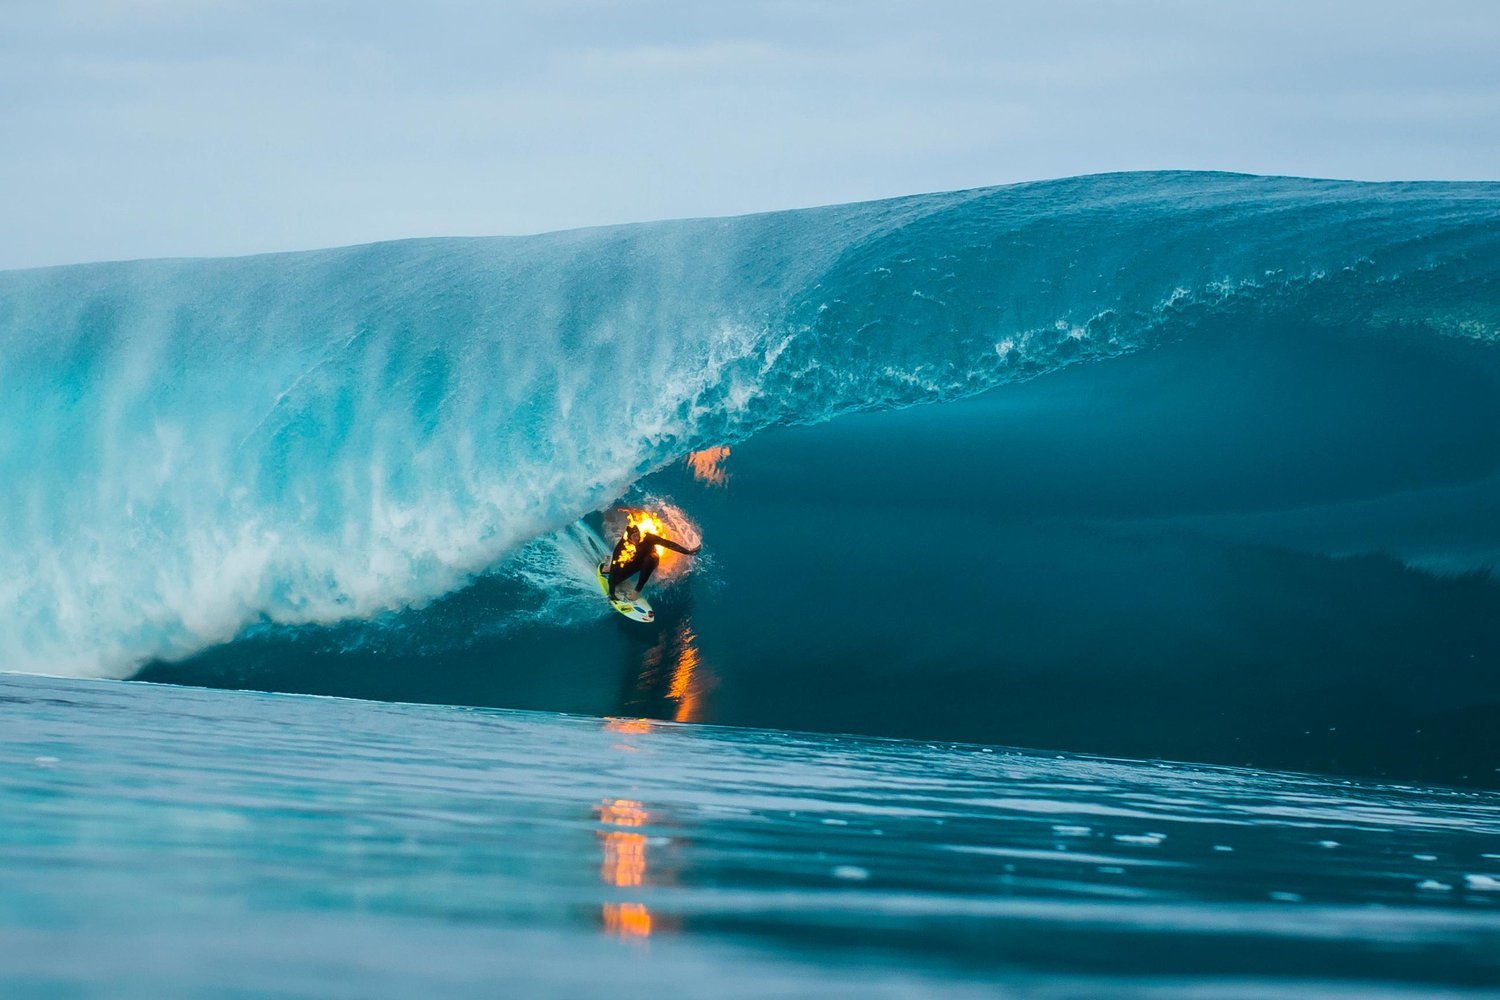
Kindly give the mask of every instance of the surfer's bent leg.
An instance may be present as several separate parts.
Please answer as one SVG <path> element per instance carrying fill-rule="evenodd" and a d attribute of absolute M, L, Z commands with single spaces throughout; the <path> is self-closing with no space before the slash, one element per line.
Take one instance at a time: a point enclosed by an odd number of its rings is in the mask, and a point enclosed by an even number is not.
<path fill-rule="evenodd" d="M 652 574 L 659 564 L 660 560 L 659 556 L 653 553 L 647 559 L 641 569 L 636 589 L 638 593 L 644 590 L 647 582 Z"/>
<path fill-rule="evenodd" d="M 631 575 L 631 570 L 612 563 L 608 577 L 609 595 L 612 600 L 618 600 L 617 589 L 621 583 Z"/>

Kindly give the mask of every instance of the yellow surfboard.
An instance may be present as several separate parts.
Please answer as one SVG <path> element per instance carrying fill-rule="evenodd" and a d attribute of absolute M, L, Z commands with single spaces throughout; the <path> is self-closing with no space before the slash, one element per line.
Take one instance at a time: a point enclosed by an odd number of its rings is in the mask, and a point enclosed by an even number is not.
<path fill-rule="evenodd" d="M 631 602 L 620 601 L 609 598 L 609 588 L 606 570 L 608 562 L 598 564 L 596 571 L 597 578 L 601 591 L 610 601 L 611 606 L 618 612 L 626 617 L 636 621 L 648 623 L 654 621 L 654 611 L 648 601 L 642 596 L 637 596 L 635 600 Z"/>

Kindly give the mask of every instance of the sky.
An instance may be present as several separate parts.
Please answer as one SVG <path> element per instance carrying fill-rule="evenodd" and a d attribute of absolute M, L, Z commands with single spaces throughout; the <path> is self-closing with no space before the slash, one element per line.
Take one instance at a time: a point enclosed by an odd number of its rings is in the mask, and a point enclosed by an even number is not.
<path fill-rule="evenodd" d="M 160 256 L 214 256 L 330 246 L 418 236 L 515 234 L 653 219 L 738 214 L 1115 170 L 1185 168 L 1367 179 L 1500 179 L 1500 4 L 1489 0 L 1321 2 L 1317 0 L 1037 0 L 1031 1 L 761 0 L 677 2 L 578 0 L 426 0 L 422 3 L 310 0 L 0 0 L 0 268 Z"/>

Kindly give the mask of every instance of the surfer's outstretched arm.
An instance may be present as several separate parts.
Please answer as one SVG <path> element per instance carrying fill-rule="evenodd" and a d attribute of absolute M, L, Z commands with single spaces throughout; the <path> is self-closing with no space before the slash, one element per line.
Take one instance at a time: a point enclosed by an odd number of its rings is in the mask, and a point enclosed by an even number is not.
<path fill-rule="evenodd" d="M 652 533 L 647 535 L 643 541 L 644 545 L 658 545 L 685 555 L 695 555 L 701 547 L 688 548 L 682 545 Z"/>

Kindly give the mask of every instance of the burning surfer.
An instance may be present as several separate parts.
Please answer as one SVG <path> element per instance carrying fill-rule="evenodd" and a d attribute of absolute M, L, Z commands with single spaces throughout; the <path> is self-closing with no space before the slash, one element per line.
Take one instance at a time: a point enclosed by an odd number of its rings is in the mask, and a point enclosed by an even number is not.
<path fill-rule="evenodd" d="M 699 547 L 689 548 L 661 536 L 655 519 L 645 513 L 631 513 L 622 535 L 615 547 L 610 561 L 607 575 L 609 596 L 613 600 L 630 602 L 636 599 L 660 563 L 661 549 L 667 549 L 690 556 L 699 552 Z M 626 589 L 622 596 L 617 588 L 634 574 L 639 574 L 635 590 Z"/>

